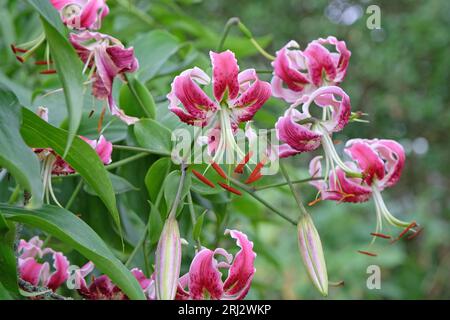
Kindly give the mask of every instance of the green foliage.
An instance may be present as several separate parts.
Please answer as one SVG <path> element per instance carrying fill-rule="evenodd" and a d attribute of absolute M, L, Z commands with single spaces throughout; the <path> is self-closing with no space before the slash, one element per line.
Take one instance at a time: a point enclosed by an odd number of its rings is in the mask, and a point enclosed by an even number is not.
<path fill-rule="evenodd" d="M 100 237 L 85 223 L 72 213 L 61 208 L 46 205 L 41 208 L 30 211 L 22 208 L 11 207 L 6 205 L 0 205 L 0 212 L 9 220 L 24 223 L 34 227 L 37 227 L 60 239 L 78 251 L 85 257 L 93 262 L 100 271 L 106 274 L 132 299 L 144 299 L 144 295 L 137 281 L 116 257 L 111 252 Z"/>
<path fill-rule="evenodd" d="M 399 139 L 408 153 L 401 181 L 383 194 L 390 209 L 401 218 L 414 219 L 424 227 L 423 235 L 411 241 L 400 241 L 392 246 L 381 238 L 369 247 L 376 220 L 374 203 L 356 204 L 319 203 L 308 209 L 321 236 L 331 282 L 346 281 L 343 287 L 329 287 L 329 299 L 409 299 L 450 297 L 450 248 L 448 192 L 450 188 L 448 134 L 450 127 L 449 71 L 449 1 L 380 1 L 382 30 L 369 30 L 366 26 L 366 1 L 278 1 L 224 1 L 126 0 L 108 1 L 111 11 L 100 31 L 118 38 L 127 46 L 133 46 L 140 65 L 139 71 L 127 76 L 125 85 L 116 81 L 113 92 L 120 106 L 128 114 L 142 119 L 129 128 L 107 112 L 102 122 L 101 110 L 106 106 L 92 98 L 81 74 L 82 65 L 66 39 L 67 31 L 47 1 L 6 1 L 0 4 L 0 299 L 16 298 L 14 246 L 15 223 L 26 224 L 19 236 L 26 239 L 39 232 L 42 237 L 53 235 L 48 245 L 64 252 L 71 262 L 81 265 L 90 260 L 133 298 L 143 298 L 137 283 L 122 263 L 137 249 L 127 267 L 139 267 L 150 277 L 157 242 L 165 219 L 174 201 L 180 178 L 179 166 L 169 159 L 172 148 L 171 131 L 184 126 L 168 109 L 167 95 L 173 78 L 185 69 L 197 66 L 209 73 L 209 51 L 217 49 L 224 26 L 230 17 L 238 16 L 265 49 L 272 55 L 291 39 L 298 41 L 303 49 L 312 39 L 333 35 L 345 41 L 352 54 L 346 78 L 341 85 L 351 98 L 352 110 L 367 112 L 370 124 L 352 123 L 335 139 L 344 141 L 353 137 Z M 254 243 L 257 270 L 248 299 L 318 299 L 321 295 L 314 290 L 301 263 L 295 229 L 249 195 L 238 197 L 225 192 L 216 182 L 223 181 L 206 163 L 189 166 L 178 215 L 181 236 L 190 242 L 183 251 L 182 273 L 188 269 L 198 238 L 206 248 L 234 248 L 223 234 L 225 228 L 243 230 Z M 87 184 L 81 189 L 68 210 L 46 205 L 39 209 L 43 193 L 38 161 L 31 147 L 52 148 L 70 164 Z M 46 53 L 41 49 L 24 66 L 17 63 L 9 47 L 10 42 L 24 43 L 41 33 L 46 33 L 59 76 L 42 77 L 33 62 Z M 232 28 L 223 47 L 235 51 L 241 70 L 249 68 L 271 72 L 272 66 L 237 28 Z M 256 191 L 263 200 L 292 217 L 298 217 L 298 210 L 287 186 Z M 96 140 L 102 133 L 115 144 L 112 165 L 107 171 L 95 153 L 77 134 Z M 255 127 L 270 129 L 288 106 L 278 99 L 270 99 L 255 117 Z M 75 190 L 79 177 L 53 177 L 56 194 L 61 203 L 67 203 Z M 350 25 L 331 19 L 333 4 L 353 5 L 361 9 L 361 15 Z M 292 180 L 306 178 L 308 161 L 317 154 L 298 155 L 286 163 Z M 382 287 L 379 291 L 366 289 L 367 267 L 373 264 L 379 265 L 382 273 Z M 306 203 L 315 199 L 315 189 L 300 183 L 298 189 Z M 262 178 L 254 187 L 284 182 L 280 174 Z M 32 113 L 42 104 L 50 109 L 49 124 Z M 33 209 L 20 208 L 16 203 L 23 203 L 23 190 L 31 192 Z M 203 174 L 215 184 L 215 189 L 205 185 L 192 174 L 193 169 Z M 369 248 L 380 255 L 373 257 L 359 255 L 357 251 Z M 190 191 L 196 224 L 186 205 Z M 270 82 L 271 74 L 260 73 L 262 79 Z M 16 205 L 5 205 L 14 196 Z M 43 95 L 62 88 L 63 92 Z M 20 192 L 13 194 L 17 184 Z"/>

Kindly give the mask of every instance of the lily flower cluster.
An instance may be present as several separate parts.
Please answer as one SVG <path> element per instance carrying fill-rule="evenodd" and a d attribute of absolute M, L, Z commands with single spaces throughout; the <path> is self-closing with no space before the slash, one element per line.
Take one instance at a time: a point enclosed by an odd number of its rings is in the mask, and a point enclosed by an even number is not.
<path fill-rule="evenodd" d="M 342 202 L 363 202 L 369 200 L 372 195 L 375 201 L 377 216 L 377 232 L 381 231 L 383 219 L 392 225 L 404 228 L 412 225 L 396 218 L 389 212 L 381 196 L 381 191 L 396 184 L 400 177 L 405 162 L 405 154 L 402 146 L 397 141 L 382 139 L 354 139 L 347 142 L 345 152 L 353 161 L 343 161 L 336 150 L 332 138 L 333 133 L 341 131 L 348 124 L 351 117 L 350 98 L 339 85 L 344 80 L 351 55 L 344 42 L 330 36 L 325 39 L 320 38 L 309 43 L 303 52 L 295 41 L 291 41 L 278 51 L 275 60 L 272 64 L 274 68 L 272 83 L 272 94 L 291 104 L 283 116 L 279 118 L 275 126 L 279 140 L 284 143 L 279 147 L 279 156 L 283 158 L 315 150 L 322 146 L 324 155 L 316 157 L 310 161 L 310 173 L 312 178 L 320 178 L 324 174 L 323 179 L 309 182 L 318 190 L 318 199 Z M 311 115 L 310 108 L 314 105 L 319 108 L 322 117 L 318 118 Z M 321 159 L 325 160 L 325 168 L 322 170 Z"/>
<path fill-rule="evenodd" d="M 84 64 L 83 74 L 89 69 L 87 84 L 92 83 L 92 93 L 95 98 L 106 102 L 112 115 L 116 116 L 129 125 L 135 123 L 139 119 L 126 115 L 117 104 L 113 96 L 113 84 L 116 77 L 124 80 L 125 73 L 133 73 L 140 67 L 132 47 L 127 48 L 117 39 L 105 34 L 95 31 L 100 29 L 102 20 L 109 14 L 109 8 L 105 0 L 50 0 L 50 2 L 59 13 L 62 21 L 71 31 L 69 39 Z M 19 62 L 24 63 L 42 46 L 47 42 L 44 32 L 36 39 L 20 45 L 10 45 Z M 56 69 L 50 68 L 53 64 L 48 43 L 46 49 L 46 60 L 37 60 L 34 64 L 48 67 L 39 73 L 48 75 L 57 73 Z"/>
<path fill-rule="evenodd" d="M 390 214 L 380 192 L 398 183 L 404 166 L 405 152 L 398 142 L 386 139 L 353 139 L 346 142 L 344 151 L 350 160 L 343 160 L 334 146 L 333 134 L 344 129 L 352 118 L 350 98 L 340 86 L 345 77 L 351 54 L 344 42 L 330 36 L 312 41 L 303 51 L 297 42 L 291 41 L 278 51 L 272 63 L 273 73 L 271 83 L 261 80 L 255 69 L 240 69 L 233 51 L 210 52 L 212 71 L 211 77 L 202 70 L 196 67 L 184 71 L 174 78 L 167 96 L 169 110 L 185 123 L 208 130 L 205 136 L 194 142 L 206 142 L 208 152 L 212 157 L 210 165 L 226 182 L 217 182 L 223 189 L 241 196 L 240 191 L 229 184 L 232 180 L 218 164 L 226 156 L 237 153 L 239 157 L 234 173 L 242 174 L 254 153 L 243 153 L 236 141 L 238 127 L 245 124 L 247 140 L 253 145 L 258 134 L 249 125 L 255 115 L 271 97 L 283 99 L 289 106 L 275 124 L 275 131 L 280 144 L 273 150 L 274 145 L 263 151 L 264 156 L 244 183 L 248 185 L 262 178 L 262 169 L 267 162 L 317 150 L 322 147 L 323 155 L 311 159 L 309 170 L 312 180 L 310 184 L 318 190 L 316 201 L 321 200 L 355 203 L 374 199 L 377 216 L 376 235 L 381 230 L 383 222 L 406 229 L 402 232 L 415 231 L 416 224 L 402 221 Z M 176 215 L 178 204 L 178 198 L 171 209 L 161 234 L 155 254 L 155 269 L 148 279 L 142 270 L 135 268 L 130 270 L 149 300 L 158 299 L 243 299 L 248 293 L 255 273 L 253 244 L 244 233 L 236 230 L 226 230 L 225 234 L 233 238 L 240 249 L 234 257 L 223 248 L 209 249 L 198 245 L 188 272 L 180 277 L 182 258 L 181 238 Z M 84 64 L 83 74 L 89 69 L 89 81 L 92 85 L 92 93 L 97 99 L 106 101 L 112 114 L 130 125 L 139 119 L 125 115 L 113 98 L 113 84 L 116 78 L 126 80 L 126 73 L 134 72 L 140 67 L 132 47 L 127 48 L 117 39 L 97 31 L 110 11 L 105 0 L 49 0 L 60 14 L 62 20 L 71 30 L 69 40 Z M 37 236 L 28 241 L 21 240 L 18 250 L 20 277 L 34 286 L 44 286 L 56 291 L 68 278 L 69 260 L 61 253 L 45 247 Z M 297 224 L 299 246 L 304 263 L 315 286 L 326 296 L 328 289 L 328 279 L 320 237 L 310 217 L 296 196 L 302 215 Z M 80 295 L 86 299 L 128 299 L 125 293 L 106 275 L 92 276 L 90 282 L 85 279 L 96 268 L 91 261 L 75 272 L 75 284 Z M 44 184 L 55 202 L 59 204 L 52 190 L 51 176 L 75 173 L 74 169 L 51 148 L 34 150 L 44 164 L 42 171 Z M 101 135 L 97 141 L 80 137 L 95 150 L 104 164 L 111 163 L 112 144 Z M 46 40 L 44 35 L 29 44 L 11 47 L 22 63 Z M 213 188 L 214 184 L 199 172 L 190 170 L 200 181 Z M 47 110 L 41 107 L 38 112 L 43 119 L 48 120 Z M 205 90 L 210 83 L 212 87 L 211 97 Z M 44 260 L 48 256 L 53 259 L 52 266 Z M 226 279 L 222 279 L 222 270 L 228 271 Z M 52 62 L 48 59 L 43 65 L 51 66 Z M 180 181 L 179 194 L 184 185 Z M 54 73 L 51 68 L 44 73 Z M 246 187 L 238 181 L 237 186 Z"/>
<path fill-rule="evenodd" d="M 232 300 L 243 299 L 249 291 L 255 271 L 254 262 L 256 254 L 253 250 L 253 244 L 244 233 L 236 230 L 226 230 L 226 234 L 230 235 L 241 249 L 234 257 L 223 248 L 217 248 L 213 250 L 202 248 L 197 252 L 190 265 L 189 272 L 182 276 L 176 275 L 175 279 L 173 295 L 170 299 L 185 300 L 223 299 Z M 21 240 L 18 248 L 19 256 L 19 269 L 21 278 L 35 286 L 43 286 L 55 291 L 69 279 L 69 260 L 61 252 L 57 252 L 50 248 L 43 248 L 43 241 L 36 236 L 28 241 Z M 89 300 L 128 300 L 126 294 L 117 286 L 111 280 L 107 275 L 92 276 L 89 285 L 85 278 L 94 271 L 95 266 L 91 261 L 74 272 L 74 286 L 83 298 Z M 172 286 L 171 282 L 166 282 L 162 287 L 158 287 L 156 280 L 158 269 L 147 279 L 143 271 L 137 268 L 129 270 L 139 283 L 148 300 L 161 299 L 160 294 Z M 52 255 L 54 272 L 50 273 L 50 266 L 48 262 L 38 262 L 47 255 Z M 228 270 L 228 277 L 223 281 L 220 269 Z M 218 261 L 218 257 L 222 257 L 224 261 Z M 178 259 L 181 265 L 181 254 Z"/>
<path fill-rule="evenodd" d="M 51 148 L 35 148 L 34 151 L 42 163 L 41 173 L 44 184 L 44 188 L 48 203 L 48 196 L 50 195 L 55 203 L 62 207 L 55 195 L 52 186 L 52 176 L 58 176 L 72 174 L 76 171 L 59 155 Z M 101 161 L 106 165 L 111 163 L 112 161 L 111 157 L 113 149 L 112 143 L 106 139 L 102 134 L 97 140 L 92 140 L 82 136 L 78 136 L 95 150 Z M 48 109 L 43 107 L 39 107 L 37 113 L 43 120 L 48 121 Z"/>

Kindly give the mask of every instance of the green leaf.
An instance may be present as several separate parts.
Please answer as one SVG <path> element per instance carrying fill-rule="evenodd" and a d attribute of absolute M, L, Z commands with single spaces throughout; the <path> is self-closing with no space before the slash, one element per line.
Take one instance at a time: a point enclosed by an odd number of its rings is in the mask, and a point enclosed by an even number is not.
<path fill-rule="evenodd" d="M 169 58 L 175 54 L 180 48 L 179 40 L 171 34 L 166 31 L 160 30 L 155 30 L 137 38 L 137 39 L 131 43 L 135 50 L 135 54 L 139 61 L 140 67 L 137 75 L 140 80 L 145 83 L 146 82 L 154 77 Z"/>
<path fill-rule="evenodd" d="M 69 134 L 67 138 L 67 143 L 64 152 L 64 156 L 69 151 L 81 121 L 83 105 L 84 87 L 83 83 L 82 70 L 83 67 L 81 61 L 70 42 L 51 24 L 46 20 L 42 19 L 47 41 L 50 47 L 52 59 L 54 60 L 57 72 L 63 88 L 67 108 L 69 116 Z"/>
<path fill-rule="evenodd" d="M 116 205 L 116 200 L 113 187 L 107 171 L 95 150 L 79 137 L 75 137 L 72 146 L 64 160 L 72 166 L 84 179 L 99 196 L 111 214 L 117 226 L 120 228 L 120 220 L 118 211 Z M 62 155 L 64 152 L 64 146 L 68 136 L 67 131 L 52 126 L 32 112 L 22 107 L 23 121 L 21 131 L 23 138 L 29 146 L 36 148 L 52 148 L 57 154 Z"/>
<path fill-rule="evenodd" d="M 171 131 L 156 121 L 151 119 L 142 119 L 134 125 L 134 132 L 136 136 L 137 141 L 140 146 L 148 150 L 153 153 L 163 155 L 170 155 L 172 150 Z"/>
<path fill-rule="evenodd" d="M 29 210 L 0 204 L 0 210 L 8 220 L 19 222 L 41 229 L 71 246 L 86 258 L 93 262 L 100 271 L 110 277 L 113 283 L 117 284 L 130 299 L 145 299 L 144 294 L 138 282 L 128 269 L 117 259 L 99 236 L 87 224 L 72 213 L 64 209 L 55 206 L 45 205 L 41 209 Z M 74 140 L 74 148 L 77 144 Z"/>
<path fill-rule="evenodd" d="M 119 102 L 120 100 L 120 105 L 126 114 L 130 116 L 140 117 L 144 117 L 152 119 L 156 119 L 156 107 L 154 99 L 147 87 L 138 80 L 132 77 L 128 77 L 128 84 L 121 87 Z"/>
<path fill-rule="evenodd" d="M 171 208 L 174 202 L 180 181 L 181 177 L 181 170 L 177 170 L 171 172 L 166 178 L 164 184 L 164 196 L 166 200 L 167 208 Z M 182 190 L 180 200 L 181 204 L 189 191 L 190 191 L 191 183 L 190 175 L 187 175 Z"/>
<path fill-rule="evenodd" d="M 207 210 L 205 210 L 198 218 L 195 225 L 194 224 L 193 233 L 193 237 L 195 240 L 200 238 L 201 233 L 203 226 L 204 217 L 207 212 Z"/>
<path fill-rule="evenodd" d="M 3 286 L 5 290 L 6 290 L 13 294 L 18 294 L 18 284 L 16 262 L 16 256 L 14 250 L 15 230 L 15 226 L 7 222 L 0 213 L 0 286 Z"/>
<path fill-rule="evenodd" d="M 40 165 L 38 160 L 34 153 L 25 143 L 20 135 L 21 115 L 20 111 L 21 109 L 15 96 L 12 92 L 5 90 L 0 85 L 0 167 L 6 168 L 15 178 L 18 184 L 32 193 L 31 206 L 38 206 L 42 204 L 43 194 L 43 186 L 40 173 Z"/>
<path fill-rule="evenodd" d="M 170 158 L 164 157 L 154 162 L 147 172 L 146 176 L 144 181 L 149 194 L 150 199 L 152 203 L 155 203 L 157 196 L 163 185 L 164 181 L 166 177 L 169 173 L 172 166 L 172 162 Z"/>
<path fill-rule="evenodd" d="M 61 18 L 58 12 L 49 1 L 35 0 L 28 0 L 28 3 L 35 8 L 46 21 L 56 30 L 62 35 L 66 34 L 65 33 L 65 28 L 61 20 Z"/>
<path fill-rule="evenodd" d="M 139 190 L 138 188 L 134 186 L 127 180 L 117 175 L 110 173 L 109 172 L 109 176 L 113 186 L 114 192 L 115 194 L 119 194 L 124 193 L 131 191 L 135 191 Z M 88 185 L 84 185 L 84 191 L 91 195 L 95 196 L 99 196 L 98 195 L 94 189 Z"/>
<path fill-rule="evenodd" d="M 160 237 L 161 232 L 163 228 L 163 222 L 161 218 L 161 214 L 158 209 L 155 205 L 151 204 L 151 207 L 149 219 L 150 220 L 149 225 L 149 231 L 148 229 L 150 242 L 152 244 L 156 244 L 158 241 Z"/>

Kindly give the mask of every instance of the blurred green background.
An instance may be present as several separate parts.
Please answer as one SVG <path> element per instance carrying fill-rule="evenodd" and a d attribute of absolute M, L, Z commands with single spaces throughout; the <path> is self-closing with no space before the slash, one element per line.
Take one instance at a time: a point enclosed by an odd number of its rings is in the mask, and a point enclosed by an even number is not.
<path fill-rule="evenodd" d="M 392 213 L 405 220 L 415 220 L 425 229 L 419 238 L 390 245 L 380 238 L 371 248 L 369 233 L 375 229 L 375 208 L 372 202 L 354 205 L 322 202 L 309 209 L 322 238 L 331 281 L 346 281 L 344 286 L 330 289 L 329 299 L 450 299 L 450 241 L 449 152 L 450 111 L 449 107 L 450 59 L 450 1 L 370 1 L 360 0 L 260 1 L 216 0 L 142 1 L 108 0 L 112 13 L 105 19 L 102 31 L 136 47 L 139 60 L 148 72 L 146 84 L 158 101 L 158 119 L 173 129 L 180 124 L 167 111 L 166 95 L 174 75 L 193 65 L 209 70 L 208 51 L 216 49 L 224 26 L 230 17 L 238 16 L 268 51 L 273 53 L 293 38 L 304 48 L 310 40 L 331 35 L 345 41 L 352 54 L 348 71 L 342 86 L 351 98 L 353 112 L 359 110 L 369 113 L 370 124 L 352 123 L 334 138 L 344 141 L 351 138 L 388 138 L 400 141 L 408 154 L 402 178 L 396 186 L 382 193 Z M 257 271 L 248 299 L 321 299 L 307 278 L 297 249 L 296 230 L 249 197 L 241 197 L 226 205 L 227 198 L 221 197 L 207 216 L 202 240 L 209 248 L 215 245 L 215 234 L 223 234 L 223 227 L 235 228 L 246 232 L 255 243 Z M 66 116 L 61 95 L 40 96 L 44 89 L 56 88 L 57 78 L 39 76 L 32 64 L 19 65 L 10 51 L 9 44 L 25 42 L 39 33 L 39 18 L 24 1 L 0 0 L 0 82 L 12 89 L 24 105 L 33 109 L 40 104 L 51 108 L 50 121 L 56 125 L 61 124 Z M 100 201 L 84 192 L 85 201 L 79 201 L 76 209 L 111 246 L 119 247 L 118 238 L 111 230 Z M 224 45 L 235 51 L 242 69 L 250 67 L 269 71 L 270 65 L 235 28 Z M 119 204 L 122 215 L 132 225 L 149 213 L 145 195 L 130 192 L 120 196 Z M 256 116 L 256 127 L 271 128 L 288 105 L 272 98 Z M 263 197 L 292 216 L 297 215 L 295 203 L 286 187 L 262 192 Z M 139 187 L 143 187 L 143 175 L 154 158 L 116 172 Z M 314 154 L 304 154 L 289 160 L 292 177 L 302 178 L 307 176 L 307 165 Z M 381 8 L 381 30 L 368 30 L 366 8 L 373 3 Z M 368 265 L 378 265 L 381 269 L 381 290 L 369 290 L 366 285 Z M 106 135 L 111 139 L 131 143 L 132 138 L 124 127 L 117 123 Z M 304 184 L 300 188 L 307 202 L 313 200 L 316 192 Z M 367 257 L 356 252 L 367 249 L 378 253 L 378 257 Z M 220 244 L 233 252 L 233 242 L 221 239 Z M 265 178 L 260 184 L 281 181 L 281 176 Z M 184 254 L 184 269 L 188 268 L 192 252 Z M 217 203 L 227 206 L 229 214 L 225 217 Z M 188 238 L 188 221 L 184 229 L 182 220 L 182 234 Z M 73 187 L 75 182 L 65 180 L 60 185 Z M 127 241 L 132 246 L 134 239 L 130 230 Z M 86 111 L 94 106 L 88 96 Z M 385 233 L 395 234 L 400 231 L 386 228 Z M 205 199 L 198 195 L 195 202 L 203 204 Z M 80 133 L 89 136 L 91 132 L 82 128 Z M 74 254 L 72 260 L 84 261 Z"/>

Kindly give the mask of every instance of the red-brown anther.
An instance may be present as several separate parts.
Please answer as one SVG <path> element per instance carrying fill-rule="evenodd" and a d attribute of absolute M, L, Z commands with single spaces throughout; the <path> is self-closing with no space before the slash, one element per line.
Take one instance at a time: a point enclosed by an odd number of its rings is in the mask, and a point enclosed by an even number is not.
<path fill-rule="evenodd" d="M 333 140 L 333 144 L 336 145 L 343 143 L 342 142 L 342 140 Z"/>
<path fill-rule="evenodd" d="M 100 133 L 102 129 L 102 125 L 106 110 L 106 109 L 104 106 L 103 108 L 100 115 L 97 128 L 98 132 Z"/>
<path fill-rule="evenodd" d="M 58 73 L 57 72 L 57 71 L 53 69 L 47 69 L 49 70 L 44 70 L 39 73 L 43 75 L 49 75 Z"/>
<path fill-rule="evenodd" d="M 408 240 L 414 239 L 416 237 L 421 234 L 421 233 L 424 228 L 421 228 L 417 230 L 414 234 L 410 235 L 407 239 Z"/>
<path fill-rule="evenodd" d="M 37 61 L 36 60 L 35 65 L 46 65 L 54 63 L 52 61 L 40 60 L 41 61 Z"/>
<path fill-rule="evenodd" d="M 248 162 L 252 156 L 253 155 L 252 151 L 249 151 L 245 156 L 241 162 L 237 165 L 234 171 L 236 173 L 242 174 L 243 172 L 244 167 Z"/>
<path fill-rule="evenodd" d="M 26 61 L 20 56 L 16 56 L 16 58 L 20 63 L 24 63 Z"/>
<path fill-rule="evenodd" d="M 227 179 L 227 176 L 223 170 L 217 163 L 213 161 L 212 163 L 211 161 L 211 164 L 213 168 L 222 178 Z"/>
<path fill-rule="evenodd" d="M 376 254 L 371 252 L 359 250 L 357 252 L 362 254 L 370 256 L 375 257 L 378 255 Z"/>
<path fill-rule="evenodd" d="M 262 177 L 262 175 L 259 171 L 258 173 L 254 175 L 250 175 L 248 179 L 244 182 L 247 184 L 250 184 L 257 181 L 258 180 Z"/>
<path fill-rule="evenodd" d="M 202 182 L 212 188 L 215 188 L 215 185 L 208 179 L 203 175 L 197 171 L 193 169 L 192 168 L 192 173 Z"/>
<path fill-rule="evenodd" d="M 417 226 L 417 224 L 414 220 L 412 223 L 405 228 L 393 242 L 400 240 L 409 230 Z"/>
<path fill-rule="evenodd" d="M 16 47 L 15 45 L 11 44 L 11 46 L 10 46 L 14 54 L 21 53 L 27 53 L 28 51 L 28 50 Z"/>
<path fill-rule="evenodd" d="M 245 183 L 248 184 L 253 182 L 261 178 L 261 176 L 262 176 L 260 172 L 263 167 L 265 163 L 266 162 L 262 161 L 255 166 L 254 170 L 253 170 L 248 178 Z"/>
<path fill-rule="evenodd" d="M 238 190 L 232 187 L 231 186 L 221 182 L 218 182 L 219 185 L 226 190 L 230 192 L 240 196 L 241 195 L 243 194 Z"/>
<path fill-rule="evenodd" d="M 391 239 L 391 236 L 383 234 L 377 233 L 370 233 L 370 235 L 377 237 L 378 237 L 386 239 Z"/>

